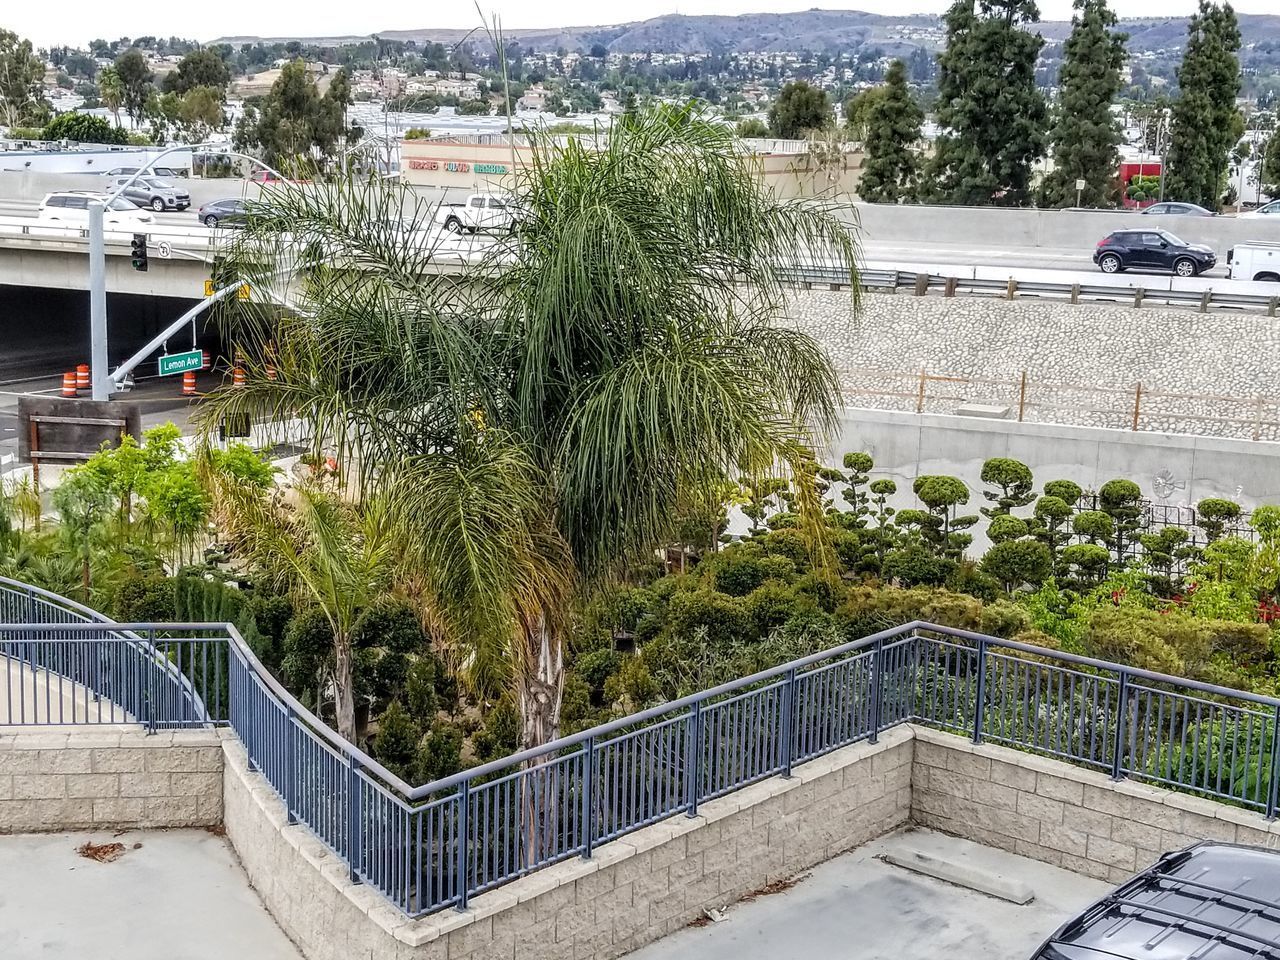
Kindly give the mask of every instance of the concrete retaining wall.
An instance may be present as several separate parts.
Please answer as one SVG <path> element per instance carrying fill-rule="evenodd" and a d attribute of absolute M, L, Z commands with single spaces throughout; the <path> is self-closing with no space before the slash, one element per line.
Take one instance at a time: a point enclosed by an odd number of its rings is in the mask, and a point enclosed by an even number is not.
<path fill-rule="evenodd" d="M 222 739 L 217 733 L 201 731 L 164 732 L 149 736 L 137 729 L 96 731 L 80 728 L 68 733 L 49 732 L 51 728 L 32 728 L 0 733 L 0 833 L 53 832 L 99 828 L 129 829 L 215 826 L 222 822 Z"/>
<path fill-rule="evenodd" d="M 227 833 L 269 910 L 310 960 L 347 960 L 354 957 L 405 960 L 472 960 L 531 957 L 545 960 L 617 957 L 690 922 L 708 908 L 723 906 L 774 880 L 787 877 L 906 823 L 911 804 L 912 730 L 904 727 L 886 733 L 877 744 L 858 744 L 798 767 L 792 779 L 772 778 L 701 806 L 695 818 L 678 816 L 599 847 L 591 860 L 568 860 L 473 899 L 467 912 L 446 911 L 415 921 L 407 920 L 370 889 L 348 883 L 345 866 L 300 825 L 287 826 L 282 804 L 260 776 L 248 770 L 243 748 L 227 740 L 224 791 Z"/>
<path fill-rule="evenodd" d="M 1114 781 L 1105 774 L 997 746 L 973 744 L 956 736 L 917 727 L 913 766 L 912 819 L 917 823 L 1103 880 L 1119 882 L 1154 862 L 1160 854 L 1205 839 L 1230 841 L 1280 849 L 1280 824 L 1268 822 L 1262 815 L 1214 801 L 1176 793 L 1128 780 Z"/>

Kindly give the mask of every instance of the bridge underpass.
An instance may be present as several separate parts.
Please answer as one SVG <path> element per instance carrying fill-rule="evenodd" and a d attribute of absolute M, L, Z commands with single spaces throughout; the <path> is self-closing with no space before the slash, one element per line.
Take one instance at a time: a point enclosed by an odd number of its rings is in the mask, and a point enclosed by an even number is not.
<path fill-rule="evenodd" d="M 0 383 L 55 376 L 90 360 L 89 295 L 84 291 L 0 284 Z M 107 293 L 109 359 L 113 368 L 139 349 L 193 305 L 198 300 L 124 293 Z M 196 345 L 216 356 L 221 352 L 221 340 L 215 324 L 206 314 L 196 321 Z M 191 333 L 189 328 L 176 334 L 170 344 L 174 350 L 191 348 Z M 155 364 L 146 363 L 138 370 L 138 377 L 154 374 Z"/>

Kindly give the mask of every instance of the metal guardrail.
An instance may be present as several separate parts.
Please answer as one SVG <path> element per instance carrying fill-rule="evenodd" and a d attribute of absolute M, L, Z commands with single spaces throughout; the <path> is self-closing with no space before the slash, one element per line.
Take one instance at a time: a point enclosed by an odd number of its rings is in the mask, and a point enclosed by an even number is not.
<path fill-rule="evenodd" d="M 468 905 L 471 897 L 558 861 L 591 854 L 596 846 L 673 815 L 696 815 L 699 804 L 770 776 L 788 776 L 796 765 L 909 721 L 1091 767 L 1117 778 L 1131 777 L 1219 799 L 1275 817 L 1280 779 L 1280 700 L 921 622 L 881 632 L 413 789 L 325 726 L 274 680 L 230 625 L 162 625 L 11 623 L 14 607 L 0 606 L 0 637 L 7 646 L 46 628 L 65 631 L 62 642 L 83 644 L 144 628 L 157 638 L 200 631 L 226 658 L 226 712 L 207 712 L 209 721 L 229 724 L 243 743 L 251 763 L 282 797 L 290 821 L 304 824 L 348 864 L 352 881 L 370 884 L 410 917 Z M 25 597 L 25 588 L 6 580 L 0 593 Z M 194 676 L 189 658 L 182 672 Z"/>

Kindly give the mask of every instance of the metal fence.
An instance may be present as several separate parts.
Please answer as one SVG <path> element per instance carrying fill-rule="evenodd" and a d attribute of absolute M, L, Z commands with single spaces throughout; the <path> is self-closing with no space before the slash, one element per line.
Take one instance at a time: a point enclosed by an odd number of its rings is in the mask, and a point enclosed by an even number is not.
<path fill-rule="evenodd" d="M 473 896 L 562 859 L 590 856 L 596 846 L 673 815 L 695 815 L 700 804 L 771 776 L 789 776 L 794 766 L 908 721 L 983 740 L 1227 801 L 1274 817 L 1277 791 L 1280 701 L 930 624 L 912 623 L 848 643 L 420 787 L 411 787 L 321 723 L 278 684 L 229 625 L 107 625 L 89 616 L 77 624 L 11 622 L 29 612 L 86 611 L 70 604 L 23 606 L 27 588 L 0 580 L 0 647 L 8 664 L 26 663 L 24 649 L 34 634 L 59 633 L 50 641 L 90 651 L 88 663 L 133 662 L 130 644 L 140 644 L 147 662 L 163 662 L 175 691 L 194 690 L 201 694 L 202 722 L 230 725 L 244 745 L 251 764 L 281 796 L 291 822 L 302 823 L 348 864 L 352 880 L 372 885 L 407 915 L 418 916 L 451 906 L 463 910 Z M 178 660 L 173 643 L 199 644 L 202 658 Z M 42 715 L 36 723 L 90 722 L 82 712 L 69 719 Z M 73 682 L 90 689 L 104 674 L 84 671 Z M 42 655 L 41 670 L 63 664 Z"/>

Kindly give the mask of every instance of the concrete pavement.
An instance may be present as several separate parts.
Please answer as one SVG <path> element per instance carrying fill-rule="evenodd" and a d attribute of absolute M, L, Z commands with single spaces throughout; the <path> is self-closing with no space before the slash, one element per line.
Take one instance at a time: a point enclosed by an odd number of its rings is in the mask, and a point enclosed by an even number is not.
<path fill-rule="evenodd" d="M 262 906 L 225 839 L 201 830 L 178 830 L 162 832 L 0 836 L 0 957 L 27 960 L 300 960 L 301 956 Z M 107 864 L 82 857 L 75 852 L 84 842 L 124 844 L 120 858 Z"/>
<path fill-rule="evenodd" d="M 908 830 L 885 837 L 819 866 L 792 888 L 728 908 L 722 922 L 687 928 L 627 956 L 629 960 L 954 960 L 1027 960 L 1051 931 L 1108 890 L 1108 885 L 1041 863 L 926 830 Z M 973 872 L 1001 876 L 1031 887 L 1035 899 L 1021 906 L 884 863 L 882 858 L 890 852 L 921 849 Z"/>

